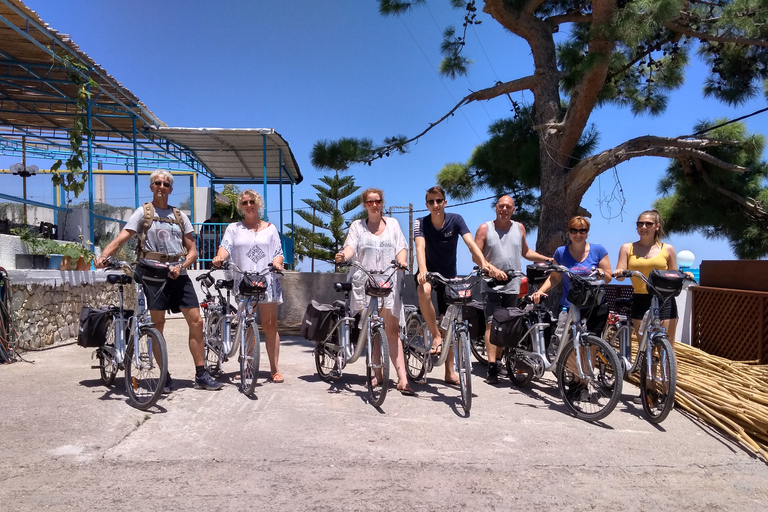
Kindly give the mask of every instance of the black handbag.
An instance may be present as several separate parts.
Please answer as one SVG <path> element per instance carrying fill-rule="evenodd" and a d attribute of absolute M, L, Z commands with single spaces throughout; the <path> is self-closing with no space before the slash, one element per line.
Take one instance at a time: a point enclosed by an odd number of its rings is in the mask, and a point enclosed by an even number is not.
<path fill-rule="evenodd" d="M 450 283 L 446 284 L 444 294 L 446 304 L 466 304 L 472 301 L 472 293 L 473 283 L 469 282 L 464 282 L 462 283 Z"/>
<path fill-rule="evenodd" d="M 679 270 L 654 269 L 650 274 L 649 279 L 652 285 L 663 298 L 676 297 L 681 293 L 686 278 L 683 272 Z M 648 293 L 652 293 L 650 289 Z"/>
<path fill-rule="evenodd" d="M 239 291 L 242 296 L 257 296 L 265 292 L 267 288 L 267 282 L 265 276 L 259 274 L 246 272 L 244 274 L 239 286 Z"/>
<path fill-rule="evenodd" d="M 138 282 L 149 286 L 160 286 L 164 284 L 168 278 L 170 273 L 170 267 L 163 263 L 157 261 L 144 258 L 139 258 L 136 262 L 134 277 Z"/>
<path fill-rule="evenodd" d="M 593 278 L 587 278 L 575 275 L 572 275 L 571 282 L 567 298 L 568 302 L 580 308 L 592 308 L 598 306 L 603 302 L 605 295 L 604 281 Z"/>
<path fill-rule="evenodd" d="M 335 306 L 328 304 L 320 304 L 313 299 L 307 307 L 300 329 L 300 335 L 310 341 L 320 342 L 324 342 L 330 333 L 336 322 L 336 310 Z"/>

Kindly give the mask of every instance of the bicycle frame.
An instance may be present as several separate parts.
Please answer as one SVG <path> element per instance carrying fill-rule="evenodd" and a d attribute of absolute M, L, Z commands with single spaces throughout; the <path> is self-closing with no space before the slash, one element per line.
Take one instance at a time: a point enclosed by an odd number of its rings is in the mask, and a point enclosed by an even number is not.
<path fill-rule="evenodd" d="M 119 287 L 119 310 L 118 315 L 113 316 L 113 327 L 115 330 L 115 345 L 114 349 L 108 346 L 101 347 L 101 350 L 108 352 L 115 351 L 111 355 L 118 366 L 124 364 L 127 343 L 126 334 L 128 331 L 133 338 L 134 343 L 138 343 L 140 328 L 154 326 L 146 306 L 146 296 L 142 285 L 138 284 L 134 278 L 133 282 L 136 292 L 136 308 L 132 317 L 125 318 L 124 313 L 124 283 L 118 283 Z M 151 339 L 148 341 L 150 350 L 148 355 L 150 366 L 154 365 L 154 356 L 151 345 Z M 137 349 L 133 355 L 135 364 L 139 367 L 140 359 L 140 355 Z M 126 265 L 122 265 L 121 268 L 131 268 Z"/>

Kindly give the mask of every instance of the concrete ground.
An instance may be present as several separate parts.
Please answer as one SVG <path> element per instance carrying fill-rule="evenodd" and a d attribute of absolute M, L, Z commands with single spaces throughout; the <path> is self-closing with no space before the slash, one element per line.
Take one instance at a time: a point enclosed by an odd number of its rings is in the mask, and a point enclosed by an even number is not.
<path fill-rule="evenodd" d="M 459 390 L 441 382 L 443 368 L 436 368 L 425 385 L 416 385 L 417 398 L 391 391 L 380 411 L 367 404 L 362 360 L 350 366 L 344 378 L 330 386 L 316 378 L 310 342 L 290 335 L 282 339 L 281 369 L 287 380 L 282 384 L 262 383 L 251 400 L 239 393 L 235 385 L 236 361 L 225 362 L 224 390 L 213 392 L 192 389 L 193 369 L 183 320 L 173 319 L 167 322 L 171 369 L 177 389 L 147 413 L 127 405 L 121 373 L 113 389 L 102 387 L 90 350 L 72 344 L 25 355 L 32 362 L 0 366 L 0 511 L 81 510 L 336 510 L 609 510 L 613 511 L 678 510 L 763 510 L 768 502 L 768 467 L 711 429 L 677 409 L 659 427 L 649 424 L 632 400 L 637 390 L 626 383 L 623 401 L 602 423 L 587 423 L 567 415 L 551 376 L 522 392 L 505 381 L 494 387 L 481 382 L 486 370 L 476 363 L 473 376 L 474 398 L 471 416 L 465 417 L 459 403 Z M 267 377 L 266 353 L 262 352 L 262 379 Z"/>

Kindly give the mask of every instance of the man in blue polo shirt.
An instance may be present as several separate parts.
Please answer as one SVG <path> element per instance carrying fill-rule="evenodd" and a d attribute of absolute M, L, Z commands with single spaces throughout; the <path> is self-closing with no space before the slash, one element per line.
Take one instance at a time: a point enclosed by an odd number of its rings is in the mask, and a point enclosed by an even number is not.
<path fill-rule="evenodd" d="M 416 276 L 418 295 L 421 312 L 432 335 L 433 343 L 430 353 L 438 356 L 442 350 L 442 334 L 438 328 L 436 313 L 430 297 L 433 287 L 437 293 L 438 311 L 444 315 L 448 307 L 444 299 L 444 285 L 440 284 L 431 285 L 426 279 L 427 272 L 437 272 L 447 278 L 454 278 L 457 274 L 457 246 L 459 238 L 463 239 L 472 254 L 473 261 L 487 271 L 493 276 L 498 270 L 488 264 L 473 238 L 462 217 L 457 214 L 445 213 L 446 197 L 444 190 L 438 185 L 427 190 L 426 201 L 430 214 L 414 222 L 414 236 L 418 269 Z M 445 382 L 456 386 L 460 381 L 452 363 L 445 363 Z M 449 352 L 447 361 L 453 362 L 453 355 Z"/>

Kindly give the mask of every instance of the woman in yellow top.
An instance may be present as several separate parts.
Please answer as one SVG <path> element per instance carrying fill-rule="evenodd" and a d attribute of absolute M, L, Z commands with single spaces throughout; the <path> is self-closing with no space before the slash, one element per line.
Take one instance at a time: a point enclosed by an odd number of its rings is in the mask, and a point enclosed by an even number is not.
<path fill-rule="evenodd" d="M 664 234 L 661 217 L 657 210 L 648 210 L 640 214 L 636 223 L 640 239 L 636 242 L 623 244 L 620 250 L 617 267 L 614 272 L 614 276 L 619 280 L 624 280 L 619 274 L 626 269 L 639 271 L 648 278 L 653 269 L 677 270 L 676 254 L 672 245 L 661 242 L 661 238 Z M 634 292 L 631 315 L 635 330 L 637 333 L 644 314 L 651 307 L 651 296 L 647 291 L 645 283 L 638 278 L 632 277 Z M 673 296 L 664 301 L 660 301 L 660 317 L 665 328 L 671 339 L 674 339 L 678 316 L 676 301 Z"/>

